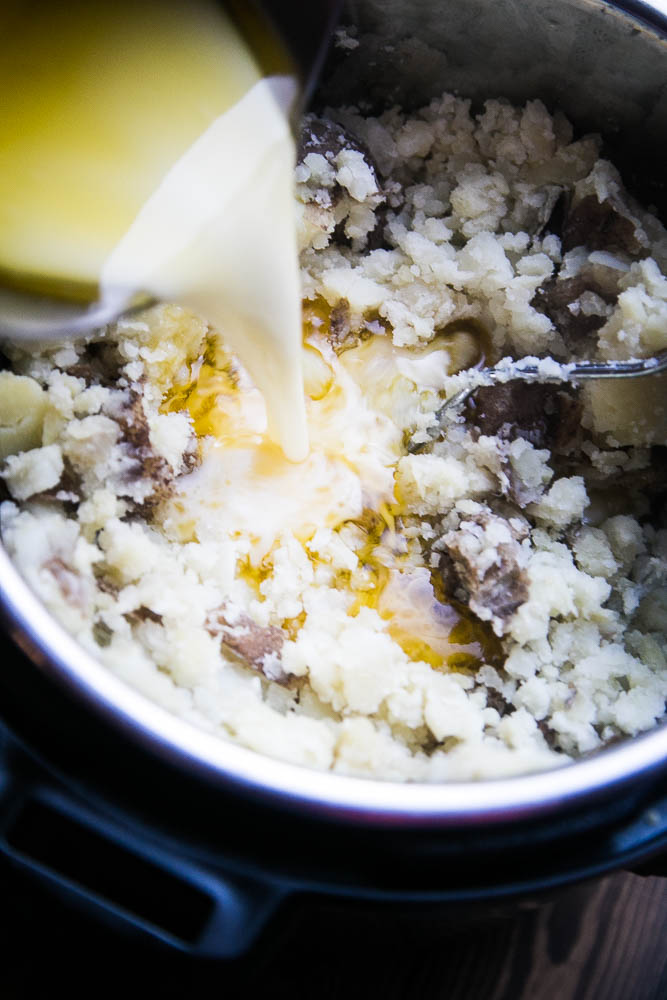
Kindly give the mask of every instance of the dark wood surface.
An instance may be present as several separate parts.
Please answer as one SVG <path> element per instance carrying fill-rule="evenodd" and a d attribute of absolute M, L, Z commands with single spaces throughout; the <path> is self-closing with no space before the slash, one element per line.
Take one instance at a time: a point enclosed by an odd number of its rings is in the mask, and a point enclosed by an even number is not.
<path fill-rule="evenodd" d="M 66 990 L 67 997 L 170 998 L 290 997 L 335 1000 L 362 997 L 390 1000 L 610 1000 L 667 1000 L 667 879 L 619 873 L 592 884 L 574 887 L 538 908 L 528 905 L 506 917 L 486 916 L 473 921 L 455 911 L 448 918 L 438 911 L 379 910 L 374 907 L 352 907 L 324 900 L 294 900 L 279 915 L 249 957 L 229 963 L 198 962 L 116 936 L 16 880 L 10 871 L 0 880 L 6 924 L 0 943 L 3 970 L 0 991 L 3 1000 L 41 1000 Z"/>

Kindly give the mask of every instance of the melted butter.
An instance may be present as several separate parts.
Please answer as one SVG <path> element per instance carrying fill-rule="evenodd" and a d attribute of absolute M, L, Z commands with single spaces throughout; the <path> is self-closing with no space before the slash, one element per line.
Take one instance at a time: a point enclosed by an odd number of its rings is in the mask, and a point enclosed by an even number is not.
<path fill-rule="evenodd" d="M 172 410 L 187 407 L 200 434 L 214 431 L 215 437 L 202 438 L 202 465 L 179 482 L 179 492 L 169 506 L 175 520 L 194 517 L 198 525 L 197 536 L 203 541 L 206 537 L 243 536 L 247 541 L 251 563 L 256 567 L 287 531 L 305 543 L 319 528 L 336 528 L 345 521 L 358 517 L 365 508 L 394 503 L 394 467 L 402 452 L 402 434 L 390 418 L 374 409 L 323 338 L 316 343 L 311 339 L 306 349 L 315 351 L 330 376 L 307 399 L 310 453 L 300 466 L 289 462 L 268 436 L 261 397 L 240 366 L 232 379 L 227 373 L 222 380 L 213 367 L 214 359 L 206 356 L 185 386 L 178 387 L 165 405 Z"/>
<path fill-rule="evenodd" d="M 389 331 L 364 337 L 360 341 L 340 355 L 341 363 L 373 395 L 376 405 L 389 415 L 401 402 L 400 397 L 405 395 L 396 381 L 401 378 L 419 386 L 421 391 L 440 392 L 444 390 L 448 376 L 479 363 L 483 355 L 479 337 L 468 329 L 458 328 L 439 334 L 426 344 L 418 347 L 398 347 L 394 345 Z"/>
<path fill-rule="evenodd" d="M 302 314 L 303 319 L 304 339 L 313 334 L 328 334 L 330 331 L 330 324 L 332 307 L 328 303 L 323 297 L 317 296 L 316 298 L 307 300 L 303 303 Z"/>
<path fill-rule="evenodd" d="M 453 329 L 420 350 L 399 349 L 382 333 L 360 341 L 339 356 L 329 342 L 332 309 L 322 299 L 304 304 L 304 351 L 313 353 L 329 374 L 308 397 L 311 451 L 303 466 L 291 466 L 264 435 L 256 390 L 229 358 L 224 362 L 211 344 L 184 385 L 176 387 L 165 402 L 166 410 L 188 409 L 199 436 L 210 435 L 202 468 L 187 478 L 182 499 L 184 510 L 195 513 L 198 538 L 232 524 L 234 536 L 250 538 L 250 551 L 237 562 L 237 576 L 262 600 L 262 585 L 272 572 L 273 547 L 286 530 L 305 544 L 321 526 L 335 529 L 351 519 L 364 531 L 364 542 L 356 549 L 361 571 L 340 574 L 337 585 L 353 595 L 348 613 L 355 617 L 363 606 L 374 609 L 387 623 L 387 632 L 410 658 L 443 670 L 475 671 L 484 663 L 501 663 L 501 649 L 491 630 L 458 602 L 435 590 L 428 569 L 413 565 L 401 551 L 397 515 L 400 510 L 393 483 L 393 467 L 401 452 L 402 435 L 389 417 L 395 405 L 389 389 L 404 392 L 401 381 L 426 382 L 430 370 L 435 382 L 465 360 L 470 363 L 479 349 L 469 330 Z M 305 619 L 303 615 L 283 623 L 289 635 L 295 638 Z M 310 562 L 317 566 L 318 558 L 309 553 Z"/>
<path fill-rule="evenodd" d="M 457 601 L 437 592 L 428 570 L 422 567 L 412 567 L 392 551 L 396 511 L 395 507 L 382 509 L 379 516 L 369 517 L 356 523 L 365 526 L 366 540 L 356 552 L 364 570 L 362 587 L 349 586 L 355 596 L 348 613 L 355 617 L 361 607 L 373 608 L 388 622 L 387 631 L 410 659 L 427 663 L 436 669 L 474 672 L 484 664 L 500 665 L 503 656 L 500 644 L 490 627 Z"/>
<path fill-rule="evenodd" d="M 266 427 L 265 408 L 259 393 L 247 379 L 231 357 L 215 339 L 209 338 L 204 353 L 191 368 L 186 382 L 174 384 L 164 397 L 161 408 L 163 412 L 188 412 L 198 438 L 213 436 L 220 445 L 258 444 Z"/>
<path fill-rule="evenodd" d="M 258 564 L 254 565 L 250 559 L 247 557 L 237 562 L 237 576 L 248 585 L 257 599 L 261 599 L 261 585 L 267 579 L 271 572 L 272 568 L 271 560 L 266 557 Z"/>
<path fill-rule="evenodd" d="M 473 671 L 484 663 L 501 663 L 501 649 L 491 630 L 460 604 L 435 589 L 429 573 L 406 548 L 397 517 L 400 509 L 393 481 L 393 468 L 402 451 L 402 433 L 383 412 L 376 385 L 379 376 L 383 385 L 403 379 L 399 366 L 403 359 L 446 350 L 439 343 L 430 351 L 407 352 L 394 347 L 389 337 L 375 336 L 338 356 L 328 340 L 331 310 L 321 299 L 304 307 L 304 350 L 314 352 L 331 375 L 318 391 L 309 393 L 308 410 L 312 451 L 303 466 L 291 466 L 264 435 L 258 409 L 250 405 L 253 398 L 261 407 L 261 400 L 241 369 L 219 355 L 212 343 L 183 386 L 176 387 L 164 405 L 168 409 L 188 408 L 199 436 L 215 435 L 204 443 L 203 466 L 181 482 L 180 505 L 196 522 L 198 539 L 211 532 L 250 540 L 250 548 L 237 562 L 237 575 L 261 601 L 263 584 L 272 573 L 275 544 L 286 531 L 306 544 L 320 527 L 335 529 L 352 520 L 364 532 L 364 540 L 356 549 L 360 570 L 340 573 L 336 585 L 353 597 L 347 612 L 355 617 L 363 606 L 374 609 L 387 623 L 387 632 L 412 660 L 429 663 L 434 669 Z M 303 615 L 283 623 L 288 634 L 295 638 L 305 619 Z M 310 563 L 317 568 L 319 558 L 309 551 Z"/>
<path fill-rule="evenodd" d="M 308 399 L 311 448 L 308 457 L 299 466 L 287 461 L 283 453 L 261 430 L 261 398 L 254 409 L 241 398 L 250 396 L 254 390 L 233 389 L 234 408 L 229 410 L 228 383 L 209 411 L 204 405 L 198 419 L 200 428 L 213 424 L 217 436 L 202 439 L 202 466 L 179 481 L 179 492 L 171 506 L 178 500 L 183 510 L 177 517 L 195 517 L 198 538 L 229 536 L 230 532 L 248 539 L 252 564 L 257 566 L 284 533 L 291 533 L 304 543 L 321 527 L 335 529 L 343 522 L 359 515 L 366 505 L 393 501 L 393 468 L 400 453 L 401 437 L 394 424 L 368 408 L 353 380 L 342 378 L 321 399 Z M 198 412 L 200 393 L 195 388 L 187 401 L 191 412 Z M 228 439 L 221 443 L 218 419 L 223 421 Z"/>
<path fill-rule="evenodd" d="M 484 663 L 499 664 L 501 660 L 501 651 L 491 629 L 457 601 L 447 597 L 443 602 L 436 598 L 427 569 L 392 569 L 367 557 L 363 565 L 373 573 L 374 587 L 358 595 L 351 613 L 361 605 L 374 608 L 388 622 L 387 631 L 411 660 L 422 661 L 437 669 L 477 671 Z"/>
<path fill-rule="evenodd" d="M 263 77 L 255 59 L 220 4 L 200 0 L 183 5 L 172 0 L 116 0 L 112 3 L 27 4 L 14 0 L 0 2 L 0 28 L 6 39 L 0 71 L 3 98 L 0 108 L 0 273 L 12 284 L 67 296 L 94 298 L 98 285 L 103 301 L 119 311 L 139 293 L 186 305 L 214 325 L 243 361 L 264 396 L 269 414 L 269 431 L 291 460 L 302 461 L 308 450 L 301 368 L 300 291 L 293 199 L 294 148 L 288 116 L 298 88 L 290 76 Z"/>

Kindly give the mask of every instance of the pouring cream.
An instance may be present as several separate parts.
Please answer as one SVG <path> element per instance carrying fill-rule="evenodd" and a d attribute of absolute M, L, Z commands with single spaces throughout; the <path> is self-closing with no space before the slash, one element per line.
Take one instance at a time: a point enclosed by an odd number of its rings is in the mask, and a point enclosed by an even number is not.
<path fill-rule="evenodd" d="M 238 30 L 219 5 L 202 0 L 184 6 L 173 2 L 120 0 L 112 6 L 75 2 L 64 8 L 6 2 L 0 9 L 0 26 L 13 43 L 0 68 L 0 81 L 5 97 L 0 123 L 5 149 L 0 165 L 0 274 L 8 283 L 67 296 L 101 299 L 122 308 L 139 293 L 179 302 L 206 318 L 234 349 L 263 393 L 271 432 L 291 460 L 301 461 L 309 452 L 302 381 L 300 291 L 293 203 L 294 146 L 287 116 L 298 91 L 295 79 L 285 75 L 265 78 Z"/>

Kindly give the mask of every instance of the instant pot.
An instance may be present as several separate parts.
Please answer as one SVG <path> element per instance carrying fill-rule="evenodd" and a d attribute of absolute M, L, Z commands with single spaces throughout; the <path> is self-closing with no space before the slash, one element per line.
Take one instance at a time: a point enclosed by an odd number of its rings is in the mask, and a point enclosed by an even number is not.
<path fill-rule="evenodd" d="M 476 905 L 489 909 L 658 856 L 667 846 L 667 725 L 548 773 L 474 783 L 404 785 L 319 773 L 264 757 L 196 730 L 153 704 L 98 665 L 52 619 L 0 549 L 0 596 L 3 625 L 0 703 L 4 723 L 0 769 L 0 849 L 11 864 L 104 919 L 198 955 L 229 957 L 246 950 L 286 896 L 312 892 L 398 903 L 439 903 L 444 913 Z M 638 198 L 667 215 L 667 195 L 662 180 L 667 140 L 667 4 L 587 0 L 351 0 L 341 20 L 358 45 L 334 50 L 315 103 L 361 103 L 372 112 L 395 103 L 414 108 L 448 89 L 472 97 L 541 98 L 551 110 L 562 109 L 580 132 L 601 131 L 609 154 Z"/>

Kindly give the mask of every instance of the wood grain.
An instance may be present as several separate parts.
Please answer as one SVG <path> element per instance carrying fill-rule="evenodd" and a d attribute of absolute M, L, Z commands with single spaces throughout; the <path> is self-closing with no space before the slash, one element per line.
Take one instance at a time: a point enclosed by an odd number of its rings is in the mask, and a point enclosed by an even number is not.
<path fill-rule="evenodd" d="M 260 994 L 272 984 L 271 995 L 314 996 L 320 998 L 381 997 L 385 1000 L 550 1000 L 667 1000 L 667 880 L 621 873 L 592 884 L 574 887 L 541 908 L 526 907 L 512 917 L 487 919 L 444 925 L 436 910 L 428 916 L 382 915 L 372 911 L 346 914 L 342 908 L 324 904 L 318 916 L 302 911 L 274 944 L 273 954 L 249 978 Z M 307 974 L 326 971 L 315 994 L 306 993 Z"/>

